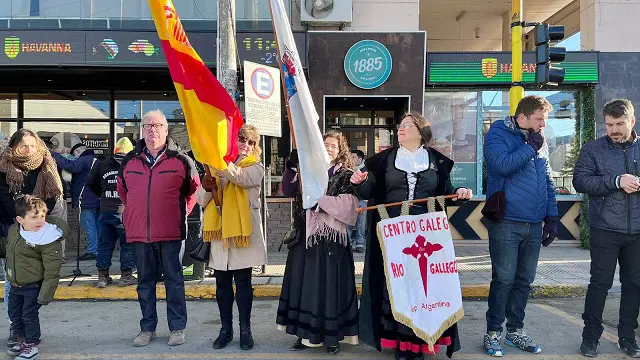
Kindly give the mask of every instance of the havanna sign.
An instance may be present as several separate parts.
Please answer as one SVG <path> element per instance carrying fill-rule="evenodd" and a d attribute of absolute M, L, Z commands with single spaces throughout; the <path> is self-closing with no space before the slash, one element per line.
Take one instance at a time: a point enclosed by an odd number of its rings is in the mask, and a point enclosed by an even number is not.
<path fill-rule="evenodd" d="M 45 65 L 76 64 L 84 62 L 84 32 L 75 31 L 0 31 L 0 40 L 4 45 L 4 53 L 0 55 L 0 65 L 15 65 L 19 64 L 36 65 Z"/>
<path fill-rule="evenodd" d="M 472 85 L 495 84 L 510 84 L 513 67 L 510 52 L 481 53 L 471 52 L 469 53 L 427 53 L 428 66 L 427 79 L 427 85 Z M 593 84 L 598 82 L 599 73 L 598 68 L 598 52 L 568 52 L 565 60 L 560 66 L 566 69 L 566 74 L 564 84 Z M 523 83 L 533 83 L 535 78 L 535 52 L 524 52 L 523 57 Z"/>
<path fill-rule="evenodd" d="M 55 53 L 72 53 L 72 44 L 61 42 L 23 42 L 20 37 L 14 36 L 4 37 L 5 53 L 11 60 L 19 56 L 20 52 Z"/>

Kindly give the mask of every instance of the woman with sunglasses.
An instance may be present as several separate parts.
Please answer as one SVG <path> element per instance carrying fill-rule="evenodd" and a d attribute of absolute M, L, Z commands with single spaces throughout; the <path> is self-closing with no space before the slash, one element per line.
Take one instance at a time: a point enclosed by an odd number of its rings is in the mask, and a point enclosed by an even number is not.
<path fill-rule="evenodd" d="M 465 188 L 454 189 L 450 180 L 450 175 L 454 162 L 429 146 L 432 136 L 431 125 L 419 113 L 411 112 L 403 117 L 398 129 L 398 137 L 400 146 L 383 151 L 365 161 L 365 171 L 357 170 L 351 178 L 359 198 L 364 200 L 373 199 L 373 205 L 404 201 L 443 195 L 457 194 L 457 200 L 471 199 L 472 191 Z M 394 319 L 387 289 L 382 253 L 377 237 L 376 227 L 381 218 L 377 212 L 372 212 L 373 219 L 369 223 L 370 229 L 366 244 L 365 271 L 363 278 L 363 294 L 361 298 L 360 319 L 361 338 L 365 342 L 381 351 L 382 347 L 395 349 L 395 358 L 399 360 L 410 360 L 423 359 L 423 353 L 431 354 L 426 343 L 415 334 L 412 329 L 399 323 Z M 447 346 L 447 355 L 451 355 L 460 348 L 457 336 L 457 325 L 452 325 L 441 337 L 439 344 Z M 425 204 L 417 204 L 410 209 L 412 215 L 426 213 L 427 209 Z M 388 208 L 389 217 L 400 216 L 400 207 Z M 439 346 L 435 345 L 434 352 L 439 352 Z"/>
<path fill-rule="evenodd" d="M 306 211 L 306 221 L 301 242 L 291 249 L 287 261 L 276 321 L 279 329 L 297 337 L 297 341 L 292 345 L 291 351 L 301 351 L 311 347 L 326 347 L 326 351 L 332 355 L 340 352 L 340 342 L 356 345 L 358 341 L 358 306 L 355 281 L 355 271 L 347 227 L 356 223 L 356 216 L 357 199 L 350 181 L 353 166 L 347 141 L 340 132 L 329 132 L 324 137 L 324 145 L 333 165 L 329 170 L 329 181 L 326 195 L 320 198 L 316 206 Z"/>
<path fill-rule="evenodd" d="M 255 126 L 245 125 L 239 130 L 238 143 L 238 159 L 233 163 L 229 163 L 228 168 L 222 171 L 216 170 L 211 174 L 208 169 L 201 183 L 205 193 L 200 196 L 200 203 L 205 209 L 203 229 L 205 242 L 211 242 L 209 265 L 213 269 L 216 280 L 216 297 L 220 314 L 221 330 L 213 345 L 214 349 L 223 349 L 233 340 L 233 305 L 234 299 L 233 280 L 236 285 L 236 294 L 235 298 L 238 309 L 240 334 L 240 349 L 249 351 L 254 345 L 250 324 L 253 297 L 252 278 L 252 268 L 267 264 L 267 250 L 262 227 L 260 199 L 261 187 L 265 172 L 264 165 L 258 161 L 262 151 L 258 144 L 260 136 Z"/>

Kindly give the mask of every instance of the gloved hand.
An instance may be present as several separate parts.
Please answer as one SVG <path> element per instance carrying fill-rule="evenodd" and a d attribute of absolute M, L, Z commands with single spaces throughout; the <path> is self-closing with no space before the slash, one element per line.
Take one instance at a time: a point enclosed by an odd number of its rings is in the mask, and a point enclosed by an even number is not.
<path fill-rule="evenodd" d="M 527 141 L 529 145 L 533 147 L 536 152 L 537 152 L 541 149 L 544 144 L 545 140 L 541 132 L 535 132 L 531 130 L 529 130 L 528 141 Z"/>
<path fill-rule="evenodd" d="M 293 149 L 290 155 L 288 160 L 286 162 L 286 167 L 290 169 L 295 168 L 297 168 L 299 164 L 298 155 L 297 149 Z"/>
<path fill-rule="evenodd" d="M 557 216 L 546 216 L 544 219 L 544 223 L 542 239 L 542 245 L 545 247 L 549 246 L 556 238 L 558 234 L 558 220 Z"/>
<path fill-rule="evenodd" d="M 204 189 L 208 192 L 212 192 L 214 190 L 218 191 L 217 186 L 216 179 L 209 175 L 205 175 L 202 180 L 201 184 Z"/>

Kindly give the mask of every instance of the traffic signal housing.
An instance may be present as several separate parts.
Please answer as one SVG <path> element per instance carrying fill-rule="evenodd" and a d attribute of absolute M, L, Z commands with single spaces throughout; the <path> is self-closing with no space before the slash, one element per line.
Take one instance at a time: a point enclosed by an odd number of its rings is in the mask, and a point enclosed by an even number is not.
<path fill-rule="evenodd" d="M 565 69 L 563 68 L 552 66 L 552 64 L 556 64 L 563 61 L 566 56 L 566 48 L 562 47 L 557 47 L 551 46 L 551 42 L 560 42 L 565 36 L 564 26 L 550 26 L 544 23 L 536 25 L 535 30 L 536 60 L 536 83 L 540 85 L 557 85 L 563 82 L 565 75 Z"/>

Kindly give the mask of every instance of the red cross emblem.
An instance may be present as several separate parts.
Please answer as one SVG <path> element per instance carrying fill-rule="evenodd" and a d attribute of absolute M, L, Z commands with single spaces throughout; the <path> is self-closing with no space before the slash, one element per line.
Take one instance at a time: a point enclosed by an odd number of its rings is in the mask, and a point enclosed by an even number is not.
<path fill-rule="evenodd" d="M 417 259 L 419 263 L 419 266 L 425 292 L 425 296 L 427 296 L 428 264 L 428 257 L 432 255 L 435 252 L 443 249 L 443 246 L 439 244 L 433 244 L 427 241 L 427 239 L 421 235 L 418 235 L 415 242 L 412 246 L 403 249 L 403 253 L 407 255 L 411 256 Z"/>

